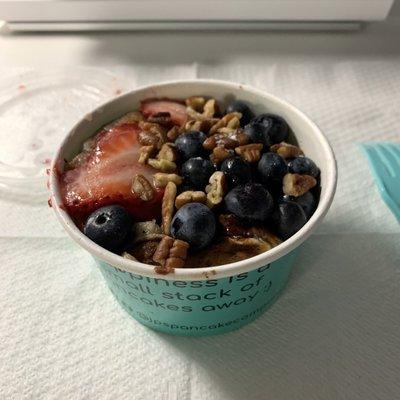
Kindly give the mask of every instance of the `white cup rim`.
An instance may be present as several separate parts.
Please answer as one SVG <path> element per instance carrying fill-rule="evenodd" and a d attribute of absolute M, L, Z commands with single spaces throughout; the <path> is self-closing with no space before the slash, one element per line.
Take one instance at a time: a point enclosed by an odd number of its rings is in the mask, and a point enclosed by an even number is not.
<path fill-rule="evenodd" d="M 203 268 L 188 268 L 176 269 L 168 275 L 161 275 L 154 272 L 154 267 L 137 261 L 126 259 L 109 251 L 94 243 L 80 231 L 63 207 L 59 189 L 59 173 L 57 167 L 61 150 L 68 145 L 68 141 L 83 118 L 74 126 L 61 144 L 53 160 L 50 171 L 49 184 L 51 205 L 58 219 L 71 238 L 97 258 L 122 270 L 135 274 L 159 279 L 178 280 L 200 280 L 221 278 L 236 275 L 240 273 L 247 272 L 268 264 L 284 256 L 296 248 L 305 241 L 320 223 L 326 214 L 333 200 L 336 188 L 337 178 L 337 168 L 334 153 L 327 139 L 316 124 L 305 114 L 296 107 L 286 101 L 268 93 L 246 85 L 227 81 L 207 79 L 194 79 L 192 80 L 177 80 L 139 87 L 122 96 L 129 96 L 138 91 L 173 85 L 208 84 L 214 84 L 229 89 L 239 89 L 252 93 L 257 96 L 270 99 L 289 110 L 308 123 L 312 129 L 312 135 L 318 138 L 327 165 L 326 172 L 327 177 L 324 191 L 321 195 L 318 206 L 311 218 L 297 233 L 277 246 L 265 252 L 248 259 L 228 264 Z M 94 114 L 117 100 L 113 99 L 94 109 Z"/>

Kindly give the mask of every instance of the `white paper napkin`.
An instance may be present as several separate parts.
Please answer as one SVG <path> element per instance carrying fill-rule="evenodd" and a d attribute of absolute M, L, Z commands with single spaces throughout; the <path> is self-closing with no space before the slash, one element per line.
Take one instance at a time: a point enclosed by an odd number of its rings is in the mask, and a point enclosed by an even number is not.
<path fill-rule="evenodd" d="M 198 339 L 173 337 L 151 331 L 137 323 L 121 310 L 106 287 L 91 258 L 67 238 L 46 205 L 13 200 L 0 195 L 0 243 L 2 264 L 0 271 L 0 399 L 93 399 L 216 400 L 373 399 L 394 400 L 400 392 L 398 380 L 400 339 L 399 330 L 400 297 L 399 293 L 400 237 L 398 224 L 379 197 L 366 163 L 357 148 L 357 143 L 367 140 L 399 140 L 400 113 L 400 61 L 380 62 L 304 63 L 276 62 L 262 65 L 187 65 L 165 68 L 140 65 L 117 68 L 111 71 L 128 83 L 127 88 L 160 80 L 197 77 L 235 80 L 263 88 L 290 101 L 310 115 L 328 136 L 335 150 L 339 167 L 338 192 L 332 208 L 317 234 L 306 242 L 288 287 L 276 304 L 257 321 L 239 331 L 222 336 Z"/>
<path fill-rule="evenodd" d="M 400 276 L 396 266 L 400 265 L 399 235 L 393 234 L 314 235 L 305 245 L 288 287 L 275 305 L 259 319 L 241 330 L 222 336 L 198 339 L 174 337 L 154 332 L 135 322 L 115 302 L 89 256 L 65 238 L 28 238 L 0 239 L 3 265 L 0 274 L 0 399 L 122 399 L 153 400 L 304 399 L 396 399 L 400 389 L 398 378 L 399 362 L 400 296 L 399 292 Z"/>

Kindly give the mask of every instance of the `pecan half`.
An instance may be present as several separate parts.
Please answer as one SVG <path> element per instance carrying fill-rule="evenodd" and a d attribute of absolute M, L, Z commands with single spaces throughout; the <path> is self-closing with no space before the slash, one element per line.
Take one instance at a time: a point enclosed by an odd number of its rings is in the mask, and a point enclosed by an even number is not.
<path fill-rule="evenodd" d="M 177 161 L 177 152 L 174 146 L 174 144 L 170 143 L 164 143 L 156 157 L 159 160 L 167 160 L 173 162 Z"/>
<path fill-rule="evenodd" d="M 162 229 L 165 234 L 169 236 L 170 230 L 171 222 L 174 211 L 174 205 L 177 192 L 177 188 L 176 184 L 172 182 L 168 182 L 168 184 L 166 185 L 162 201 L 162 209 L 161 213 L 162 219 Z"/>
<path fill-rule="evenodd" d="M 146 201 L 151 201 L 154 197 L 154 191 L 153 187 L 149 182 L 143 175 L 138 174 L 134 176 L 132 184 L 132 192 L 133 192 L 138 195 L 141 200 Z"/>
<path fill-rule="evenodd" d="M 177 168 L 175 162 L 164 159 L 159 159 L 161 160 L 155 159 L 148 159 L 148 164 L 154 168 L 163 172 L 174 172 Z"/>
<path fill-rule="evenodd" d="M 168 182 L 172 182 L 176 184 L 176 185 L 180 185 L 182 182 L 182 177 L 176 174 L 160 173 L 156 173 L 153 177 L 153 181 L 155 186 L 161 188 L 161 187 L 165 187 L 168 183 Z"/>
<path fill-rule="evenodd" d="M 284 142 L 280 142 L 282 143 L 275 144 L 270 147 L 270 151 L 277 153 L 280 156 L 284 158 L 291 158 L 299 156 L 304 154 L 302 150 L 298 147 L 294 145 Z"/>
<path fill-rule="evenodd" d="M 154 145 L 150 145 L 148 146 L 142 146 L 140 149 L 138 162 L 141 164 L 146 164 L 150 157 L 154 154 L 155 148 L 155 146 Z"/>
<path fill-rule="evenodd" d="M 226 193 L 227 188 L 225 174 L 220 171 L 215 171 L 211 176 L 209 180 L 209 185 L 206 186 L 207 199 L 207 203 L 206 203 L 208 207 L 212 208 L 218 205 L 222 202 L 224 197 Z"/>
<path fill-rule="evenodd" d="M 289 173 L 284 176 L 283 181 L 283 192 L 287 195 L 289 195 L 297 197 L 303 195 L 316 185 L 318 183 L 314 177 L 307 175 L 293 174 Z"/>
<path fill-rule="evenodd" d="M 261 156 L 261 152 L 263 148 L 263 144 L 257 143 L 252 143 L 235 148 L 235 152 L 239 155 L 245 160 L 250 163 L 253 163 L 258 162 Z"/>
<path fill-rule="evenodd" d="M 211 153 L 210 158 L 210 159 L 213 163 L 218 165 L 226 159 L 234 155 L 233 150 L 229 150 L 222 146 L 218 146 L 213 149 L 212 155 Z"/>
<path fill-rule="evenodd" d="M 183 205 L 194 202 L 197 202 L 205 204 L 207 199 L 205 193 L 201 191 L 186 191 L 181 193 L 176 197 L 175 202 L 175 207 L 178 209 L 182 207 Z"/>
<path fill-rule="evenodd" d="M 181 268 L 184 266 L 187 255 L 187 251 L 190 245 L 186 242 L 178 239 L 174 239 L 166 235 L 160 242 L 153 256 L 153 261 L 161 265 L 155 267 L 155 272 L 161 274 L 167 274 L 171 272 L 176 268 Z"/>

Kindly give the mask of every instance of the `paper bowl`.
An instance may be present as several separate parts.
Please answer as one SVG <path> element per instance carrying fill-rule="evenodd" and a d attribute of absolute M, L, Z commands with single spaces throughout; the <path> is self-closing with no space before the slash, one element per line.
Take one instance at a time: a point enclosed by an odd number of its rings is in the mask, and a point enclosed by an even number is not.
<path fill-rule="evenodd" d="M 287 282 L 299 247 L 321 222 L 327 212 L 334 197 L 337 175 L 335 158 L 329 143 L 318 127 L 306 115 L 290 104 L 268 93 L 236 83 L 210 80 L 191 80 L 170 82 L 139 88 L 102 105 L 79 121 L 63 141 L 54 159 L 50 174 L 51 203 L 58 219 L 68 234 L 93 256 L 112 293 L 121 306 L 140 323 L 156 330 L 176 335 L 199 336 L 223 333 L 239 328 L 260 316 L 277 298 Z M 94 134 L 98 129 L 112 120 L 138 107 L 140 100 L 153 97 L 185 98 L 194 95 L 212 96 L 223 104 L 235 98 L 247 101 L 256 114 L 267 112 L 275 113 L 285 118 L 306 155 L 313 159 L 321 170 L 321 194 L 319 204 L 314 214 L 304 227 L 293 236 L 278 246 L 264 253 L 242 261 L 215 267 L 178 269 L 166 276 L 157 275 L 151 266 L 123 258 L 104 249 L 87 238 L 76 226 L 63 207 L 59 189 L 58 177 L 64 166 L 64 160 L 71 160 L 79 151 L 83 142 Z"/>

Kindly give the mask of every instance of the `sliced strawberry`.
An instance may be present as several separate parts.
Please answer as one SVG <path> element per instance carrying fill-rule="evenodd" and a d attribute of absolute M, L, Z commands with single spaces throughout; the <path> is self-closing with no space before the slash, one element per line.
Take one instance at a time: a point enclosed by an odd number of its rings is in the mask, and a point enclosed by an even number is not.
<path fill-rule="evenodd" d="M 172 123 L 176 125 L 182 126 L 187 120 L 187 116 L 186 109 L 185 105 L 179 102 L 174 100 L 164 99 L 150 99 L 141 102 L 140 110 L 146 118 L 153 117 L 160 113 L 169 113 Z"/>
<path fill-rule="evenodd" d="M 162 190 L 157 189 L 153 200 L 146 202 L 141 200 L 131 189 L 132 180 L 135 174 L 142 174 L 152 183 L 152 176 L 156 171 L 152 168 L 138 163 L 139 149 L 138 137 L 139 129 L 137 123 L 124 123 L 115 125 L 101 131 L 95 138 L 96 142 L 95 146 L 77 167 L 62 174 L 60 178 L 61 188 L 64 204 L 73 218 L 80 220 L 86 217 L 96 209 L 102 206 L 112 204 L 119 204 L 127 208 L 137 220 L 149 220 L 160 216 L 160 207 L 162 196 Z"/>

